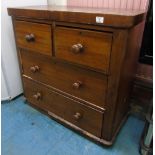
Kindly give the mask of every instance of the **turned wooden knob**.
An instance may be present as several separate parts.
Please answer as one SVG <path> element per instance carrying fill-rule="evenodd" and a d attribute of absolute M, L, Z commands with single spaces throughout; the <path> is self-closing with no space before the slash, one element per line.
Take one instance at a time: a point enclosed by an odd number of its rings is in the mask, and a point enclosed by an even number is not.
<path fill-rule="evenodd" d="M 35 37 L 34 34 L 27 34 L 26 36 L 25 34 L 25 39 L 27 42 L 31 42 L 35 41 Z"/>
<path fill-rule="evenodd" d="M 37 66 L 34 66 L 30 67 L 31 72 L 35 73 L 36 72 L 40 70 L 41 69 Z"/>
<path fill-rule="evenodd" d="M 37 100 L 41 99 L 41 93 L 37 92 L 39 93 L 35 93 L 37 94 L 33 95 L 33 99 L 34 98 Z"/>
<path fill-rule="evenodd" d="M 81 53 L 83 50 L 84 49 L 82 44 L 78 43 L 79 44 L 76 44 L 71 47 L 71 51 L 76 54 Z"/>
<path fill-rule="evenodd" d="M 78 120 L 82 118 L 82 116 L 78 111 L 74 116 L 75 120 Z"/>
<path fill-rule="evenodd" d="M 78 82 L 73 83 L 73 88 L 78 89 L 82 86 L 82 82 L 80 81 L 76 81 Z"/>

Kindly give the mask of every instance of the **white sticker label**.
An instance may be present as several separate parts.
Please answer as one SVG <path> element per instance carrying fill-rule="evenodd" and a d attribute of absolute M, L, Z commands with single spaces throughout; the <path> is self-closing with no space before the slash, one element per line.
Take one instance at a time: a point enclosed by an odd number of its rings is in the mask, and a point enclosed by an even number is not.
<path fill-rule="evenodd" d="M 97 16 L 96 19 L 96 23 L 104 23 L 104 17 L 101 17 Z"/>

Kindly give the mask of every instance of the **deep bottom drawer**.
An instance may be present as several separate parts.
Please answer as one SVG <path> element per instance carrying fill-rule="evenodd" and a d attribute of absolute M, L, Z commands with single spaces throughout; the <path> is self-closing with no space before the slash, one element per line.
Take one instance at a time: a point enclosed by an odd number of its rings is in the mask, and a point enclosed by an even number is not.
<path fill-rule="evenodd" d="M 34 104 L 39 107 L 49 112 L 49 111 L 60 117 L 69 122 L 75 125 L 88 132 L 93 134 L 98 137 L 101 137 L 102 122 L 103 118 L 103 113 L 101 112 L 88 107 L 80 103 L 70 99 L 57 93 L 46 87 L 40 84 L 26 78 L 23 78 L 25 96 L 28 100 L 30 103 Z"/>

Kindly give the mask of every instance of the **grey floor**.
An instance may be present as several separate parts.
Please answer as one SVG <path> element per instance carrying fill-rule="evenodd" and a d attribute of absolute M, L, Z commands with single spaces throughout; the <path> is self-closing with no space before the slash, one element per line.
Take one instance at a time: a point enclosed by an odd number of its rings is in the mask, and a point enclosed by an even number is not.
<path fill-rule="evenodd" d="M 10 102 L 2 102 L 2 110 L 1 108 L 2 116 L 2 155 L 139 155 L 139 142 L 142 131 L 144 126 L 144 122 L 133 116 L 130 116 L 119 134 L 113 146 L 108 148 L 106 147 L 100 146 L 77 134 L 71 130 L 66 128 L 58 123 L 37 111 L 24 102 L 24 98 L 22 96 Z"/>

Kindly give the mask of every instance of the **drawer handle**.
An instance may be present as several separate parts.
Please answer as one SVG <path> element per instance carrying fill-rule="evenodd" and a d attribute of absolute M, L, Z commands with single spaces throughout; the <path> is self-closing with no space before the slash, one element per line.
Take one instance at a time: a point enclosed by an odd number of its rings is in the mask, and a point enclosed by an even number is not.
<path fill-rule="evenodd" d="M 82 116 L 79 112 L 75 112 L 77 113 L 74 115 L 75 120 L 78 120 L 82 118 Z"/>
<path fill-rule="evenodd" d="M 37 94 L 33 95 L 33 99 L 34 98 L 37 100 L 41 99 L 41 93 L 37 92 L 39 93 L 35 93 Z"/>
<path fill-rule="evenodd" d="M 82 86 L 82 82 L 80 81 L 73 83 L 73 88 L 78 89 Z"/>
<path fill-rule="evenodd" d="M 71 47 L 71 51 L 76 54 L 81 53 L 84 49 L 83 45 L 79 43 L 77 44 L 76 44 Z"/>
<path fill-rule="evenodd" d="M 36 72 L 40 70 L 39 66 L 33 66 L 31 67 L 30 68 L 31 72 L 35 73 Z"/>
<path fill-rule="evenodd" d="M 25 38 L 27 42 L 31 42 L 35 41 L 35 37 L 34 34 L 29 34 L 25 35 Z"/>

